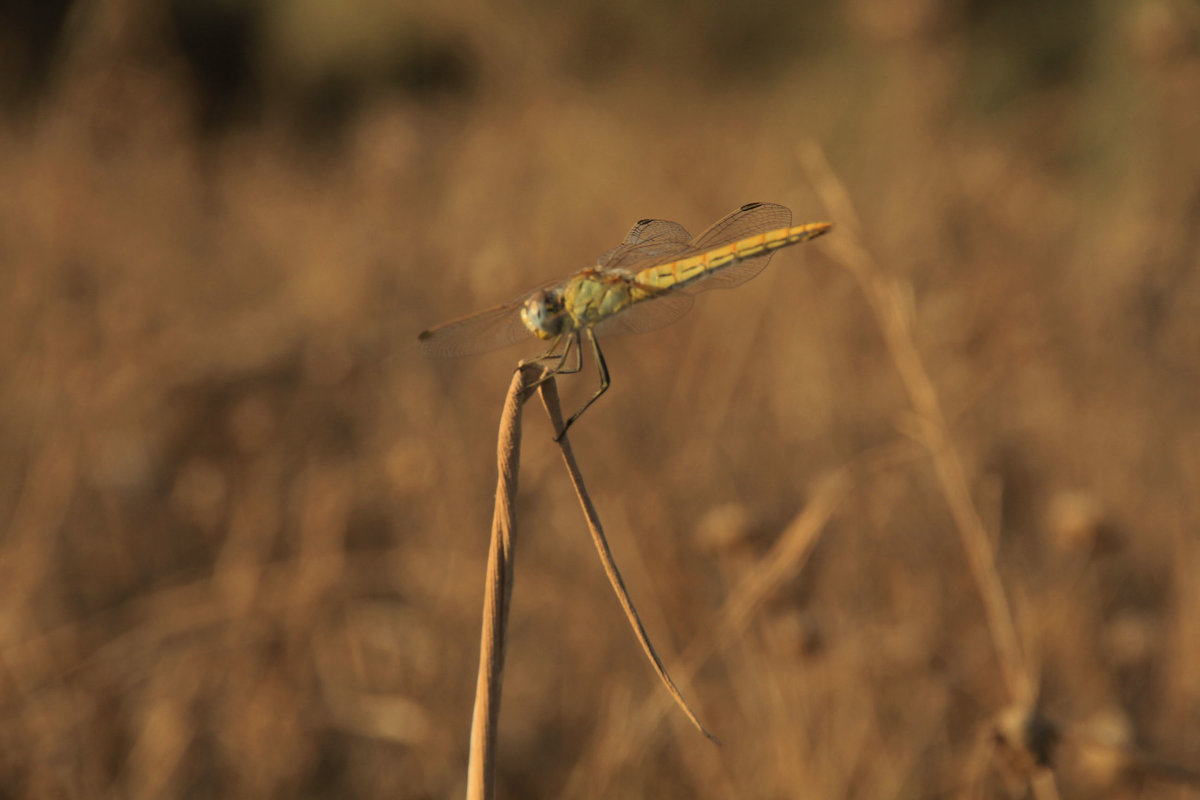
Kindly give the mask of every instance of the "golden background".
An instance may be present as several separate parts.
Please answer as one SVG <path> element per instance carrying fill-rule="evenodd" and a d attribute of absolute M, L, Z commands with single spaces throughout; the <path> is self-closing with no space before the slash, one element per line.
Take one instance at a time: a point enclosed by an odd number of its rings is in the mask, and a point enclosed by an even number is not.
<path fill-rule="evenodd" d="M 765 274 L 736 291 L 707 293 L 685 320 L 654 334 L 605 342 L 614 387 L 570 434 L 634 600 L 669 667 L 695 647 L 712 653 L 680 688 L 725 746 L 716 749 L 667 706 L 606 584 L 538 402 L 526 407 L 516 577 L 498 755 L 500 797 L 841 798 L 1189 796 L 1159 762 L 1200 763 L 1200 10 L 1187 0 L 741 2 L 264 0 L 14 3 L 0 18 L 0 797 L 435 798 L 462 796 L 495 470 L 494 431 L 514 363 L 538 344 L 456 362 L 420 359 L 416 332 L 589 265 L 643 216 L 676 219 L 695 232 L 747 201 L 783 202 L 800 222 L 830 219 L 840 226 L 818 242 L 778 252 Z M 844 253 L 856 241 L 869 248 L 943 413 L 949 450 L 933 448 L 894 349 Z M 1033 697 L 1014 697 L 962 538 L 963 508 L 980 520 Z M 817 502 L 832 504 L 802 557 L 780 565 L 773 547 Z M 862 221 L 842 219 L 809 166 L 819 148 Z M 1019 763 L 1051 723 L 1061 735 L 1047 774 Z M 568 414 L 595 388 L 588 366 L 560 384 Z M 731 602 L 764 584 L 771 590 L 730 627 Z M 959 462 L 969 494 L 955 499 L 937 465 Z"/>

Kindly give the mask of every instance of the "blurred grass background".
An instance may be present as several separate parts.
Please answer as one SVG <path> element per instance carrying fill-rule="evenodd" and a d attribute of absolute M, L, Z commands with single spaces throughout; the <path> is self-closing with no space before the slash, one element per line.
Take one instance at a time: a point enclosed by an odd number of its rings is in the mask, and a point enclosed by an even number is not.
<path fill-rule="evenodd" d="M 588 265 L 643 216 L 677 219 L 694 232 L 748 200 L 789 204 L 798 222 L 831 218 L 801 169 L 801 146 L 819 143 L 862 215 L 867 246 L 909 296 L 916 343 L 946 411 L 1047 718 L 1119 747 L 1064 749 L 1053 773 L 1065 797 L 1186 796 L 1120 756 L 1126 744 L 1183 764 L 1200 762 L 1200 15 L 1192 0 L 872 0 L 720 3 L 236 0 L 15 0 L 0 8 L 0 797 L 452 797 L 463 791 L 499 411 L 514 362 L 536 346 L 458 362 L 423 362 L 413 348 L 417 331 Z M 528 407 L 516 586 L 500 733 L 501 797 L 1023 797 L 1029 785 L 1002 757 L 995 726 L 1011 703 L 945 498 L 913 430 L 907 399 L 868 303 L 825 241 L 778 254 L 768 272 L 736 292 L 707 294 L 685 320 L 656 334 L 606 344 L 615 387 L 571 433 L 630 590 L 666 660 L 709 635 L 727 600 L 828 476 L 889 446 L 909 455 L 854 476 L 808 561 L 682 689 L 726 746 L 716 750 L 676 713 L 632 741 L 629 720 L 661 695 L 600 572 L 540 409 Z M 588 371 L 562 385 L 568 410 L 594 388 Z"/>

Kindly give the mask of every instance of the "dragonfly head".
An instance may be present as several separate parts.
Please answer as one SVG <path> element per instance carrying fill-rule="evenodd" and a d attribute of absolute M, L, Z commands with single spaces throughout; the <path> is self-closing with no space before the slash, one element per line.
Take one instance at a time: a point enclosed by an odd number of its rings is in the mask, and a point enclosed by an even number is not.
<path fill-rule="evenodd" d="M 556 291 L 538 290 L 525 301 L 520 312 L 521 319 L 528 329 L 541 339 L 549 339 L 559 336 L 564 330 L 567 316 L 563 308 L 562 295 Z"/>

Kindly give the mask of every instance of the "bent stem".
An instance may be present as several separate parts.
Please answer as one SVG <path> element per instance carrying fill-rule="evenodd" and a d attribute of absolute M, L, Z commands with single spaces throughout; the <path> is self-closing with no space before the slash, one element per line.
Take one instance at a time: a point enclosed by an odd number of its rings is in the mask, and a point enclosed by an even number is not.
<path fill-rule="evenodd" d="M 733 589 L 717 614 L 717 622 L 708 635 L 694 640 L 674 664 L 676 671 L 687 682 L 710 660 L 744 636 L 750 619 L 790 581 L 794 581 L 802 571 L 818 540 L 841 505 L 859 480 L 912 459 L 912 444 L 906 440 L 899 440 L 872 451 L 832 471 L 817 481 L 803 508 L 781 532 L 772 548 L 755 563 Z M 632 753 L 640 750 L 668 709 L 665 701 L 653 699 L 645 704 L 618 745 L 607 749 L 593 772 L 595 776 L 609 776 Z M 607 785 L 591 785 L 596 796 L 605 796 Z"/>
<path fill-rule="evenodd" d="M 516 529 L 515 505 L 519 471 L 522 406 L 537 387 L 555 430 L 563 430 L 563 421 L 553 371 L 535 363 L 521 364 L 515 373 L 506 398 L 498 436 L 498 477 L 484 599 L 479 668 L 471 731 L 468 767 L 467 800 L 493 800 L 495 792 L 495 757 L 505 649 L 505 638 L 513 584 Z M 719 740 L 704 727 L 675 685 L 654 648 L 629 597 L 606 540 L 596 511 L 588 494 L 568 441 L 564 435 L 559 441 L 571 480 L 582 505 L 588 525 L 605 571 L 638 640 L 668 692 L 696 728 L 711 740 L 719 744 Z"/>
<path fill-rule="evenodd" d="M 595 546 L 606 574 L 633 631 L 664 687 L 695 728 L 716 744 L 720 745 L 720 740 L 706 729 L 678 689 L 654 648 L 627 591 L 608 544 L 596 510 L 584 483 L 582 475 L 574 458 L 572 448 L 563 428 L 563 420 L 555 382 L 551 380 L 540 384 L 539 393 L 555 430 L 564 432 L 558 440 L 566 467 L 582 507 Z"/>

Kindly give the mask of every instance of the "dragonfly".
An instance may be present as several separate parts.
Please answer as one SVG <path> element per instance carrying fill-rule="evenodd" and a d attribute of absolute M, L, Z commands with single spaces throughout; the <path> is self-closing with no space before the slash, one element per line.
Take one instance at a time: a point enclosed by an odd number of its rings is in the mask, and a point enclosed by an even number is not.
<path fill-rule="evenodd" d="M 428 357 L 441 358 L 473 355 L 505 347 L 533 336 L 551 343 L 541 355 L 519 362 L 518 369 L 532 363 L 545 363 L 546 370 L 534 386 L 560 375 L 576 373 L 582 369 L 584 339 L 590 347 L 601 378 L 598 390 L 570 417 L 554 439 L 559 442 L 574 422 L 610 388 L 610 374 L 597 338 L 618 334 L 644 334 L 675 322 L 691 308 L 696 294 L 714 288 L 733 288 L 750 280 L 764 269 L 777 249 L 812 240 L 830 231 L 833 223 L 818 222 L 792 226 L 791 210 L 775 203 L 746 203 L 694 237 L 679 223 L 660 219 L 640 219 L 621 243 L 599 257 L 596 265 L 528 291 L 511 302 L 425 330 L 418 335 L 419 350 Z M 576 355 L 573 365 L 567 360 L 573 351 Z"/>

